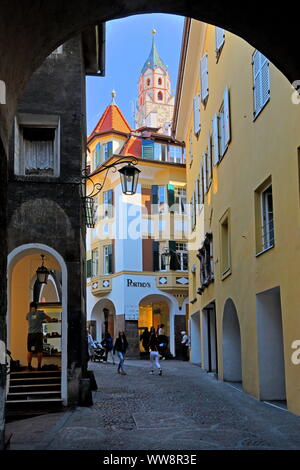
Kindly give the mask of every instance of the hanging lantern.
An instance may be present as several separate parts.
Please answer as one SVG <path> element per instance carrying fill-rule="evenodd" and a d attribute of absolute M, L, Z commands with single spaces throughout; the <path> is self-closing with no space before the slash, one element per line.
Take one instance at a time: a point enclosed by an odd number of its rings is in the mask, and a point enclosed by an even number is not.
<path fill-rule="evenodd" d="M 163 253 L 162 251 L 162 258 L 163 264 L 164 264 L 167 271 L 169 271 L 170 267 L 171 257 L 171 252 L 167 250 L 166 249 Z"/>
<path fill-rule="evenodd" d="M 46 257 L 42 254 L 41 253 L 42 261 L 42 266 L 39 267 L 36 272 L 38 282 L 41 284 L 47 284 L 48 277 L 50 273 L 48 269 L 44 266 L 44 257 Z"/>
<path fill-rule="evenodd" d="M 84 210 L 86 226 L 89 228 L 94 228 L 95 226 L 95 202 L 93 197 L 85 197 L 83 198 Z"/>
<path fill-rule="evenodd" d="M 136 192 L 138 181 L 140 170 L 134 166 L 130 163 L 129 163 L 125 166 L 124 166 L 119 170 L 122 188 L 123 193 L 126 195 L 134 195 Z"/>

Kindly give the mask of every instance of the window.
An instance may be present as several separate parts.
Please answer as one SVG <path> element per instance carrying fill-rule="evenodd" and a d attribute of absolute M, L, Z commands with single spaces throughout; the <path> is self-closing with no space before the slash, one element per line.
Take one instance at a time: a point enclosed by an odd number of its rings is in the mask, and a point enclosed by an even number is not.
<path fill-rule="evenodd" d="M 229 213 L 227 212 L 222 218 L 220 221 L 220 226 L 221 234 L 220 232 L 221 242 L 221 275 L 223 276 L 227 275 L 230 271 L 231 270 L 230 247 L 230 232 L 229 217 Z"/>
<path fill-rule="evenodd" d="M 195 229 L 196 225 L 196 216 L 197 206 L 196 195 L 196 191 L 194 190 L 192 197 L 192 199 L 190 205 L 190 215 L 191 227 L 191 231 L 193 231 Z"/>
<path fill-rule="evenodd" d="M 274 229 L 273 210 L 272 189 L 272 185 L 271 185 L 263 191 L 261 195 L 262 213 L 262 245 L 263 251 L 267 249 L 274 246 Z"/>
<path fill-rule="evenodd" d="M 253 94 L 254 108 L 253 115 L 255 119 L 264 107 L 270 98 L 270 85 L 269 66 L 269 62 L 267 58 L 262 54 L 256 50 L 253 55 L 252 63 L 253 71 Z"/>
<path fill-rule="evenodd" d="M 275 242 L 274 231 L 273 197 L 272 192 L 271 176 L 255 191 L 255 210 L 256 244 L 256 253 L 259 254 L 273 247 Z"/>
<path fill-rule="evenodd" d="M 170 162 L 175 163 L 182 163 L 182 147 L 171 145 L 169 147 L 169 156 Z"/>
<path fill-rule="evenodd" d="M 223 102 L 220 108 L 219 114 L 215 114 L 213 121 L 212 145 L 213 159 L 213 164 L 216 165 L 221 160 L 225 153 L 227 149 L 231 139 L 230 113 L 229 92 L 227 87 L 224 92 Z"/>
<path fill-rule="evenodd" d="M 94 157 L 94 170 L 98 168 L 101 164 L 103 160 L 102 158 L 102 154 L 103 148 L 102 148 L 100 143 L 98 142 L 95 148 Z"/>
<path fill-rule="evenodd" d="M 179 265 L 178 270 L 181 271 L 187 271 L 188 269 L 188 255 L 187 244 L 182 242 L 176 242 L 176 252 Z"/>
<path fill-rule="evenodd" d="M 200 104 L 201 100 L 200 95 L 196 95 L 193 99 L 193 106 L 194 126 L 194 134 L 197 135 L 198 135 L 201 129 L 201 121 L 200 108 Z"/>
<path fill-rule="evenodd" d="M 166 271 L 167 269 L 167 267 L 164 262 L 164 258 L 162 255 L 165 251 L 169 251 L 169 244 L 166 240 L 165 242 L 159 242 L 159 270 L 162 271 Z M 170 267 L 169 268 L 170 270 Z"/>
<path fill-rule="evenodd" d="M 103 193 L 104 211 L 104 218 L 109 218 L 113 217 L 113 190 L 109 190 Z"/>
<path fill-rule="evenodd" d="M 158 78 L 158 85 L 162 85 L 162 79 L 160 78 Z"/>
<path fill-rule="evenodd" d="M 99 256 L 98 249 L 94 249 L 93 251 L 92 249 L 92 277 L 97 277 L 99 273 Z"/>
<path fill-rule="evenodd" d="M 210 283 L 214 282 L 213 256 L 213 242 L 212 233 L 206 233 L 204 241 L 202 247 L 198 251 L 197 257 L 200 261 L 200 287 L 197 292 L 201 295 L 206 287 L 208 287 Z"/>
<path fill-rule="evenodd" d="M 60 129 L 58 116 L 48 115 L 18 114 L 15 123 L 15 175 L 55 176 L 59 176 L 60 144 Z"/>
<path fill-rule="evenodd" d="M 154 159 L 156 160 L 163 161 L 167 161 L 167 145 L 165 144 L 155 143 L 154 146 Z"/>
<path fill-rule="evenodd" d="M 212 147 L 211 138 L 211 134 L 209 131 L 208 137 L 207 156 L 207 188 L 208 190 L 212 182 Z"/>
<path fill-rule="evenodd" d="M 159 101 L 162 101 L 163 99 L 163 95 L 161 91 L 159 91 L 157 96 Z"/>
<path fill-rule="evenodd" d="M 164 186 L 158 186 L 158 196 L 159 212 L 162 213 L 166 211 L 166 187 Z"/>
<path fill-rule="evenodd" d="M 174 190 L 175 203 L 176 211 L 179 214 L 185 214 L 186 212 L 186 205 L 187 201 L 186 196 L 186 189 L 181 187 L 175 187 Z"/>
<path fill-rule="evenodd" d="M 207 53 L 201 58 L 200 63 L 200 72 L 201 92 L 201 102 L 206 103 L 209 94 L 208 79 L 208 55 Z"/>
<path fill-rule="evenodd" d="M 148 78 L 146 82 L 146 85 L 149 86 L 150 86 L 150 79 Z"/>
<path fill-rule="evenodd" d="M 113 148 L 112 141 L 110 141 L 108 142 L 104 144 L 103 143 L 104 150 L 104 154 L 105 160 L 107 160 L 111 157 L 113 152 L 112 153 Z"/>
<path fill-rule="evenodd" d="M 216 49 L 217 61 L 219 57 L 225 41 L 225 32 L 223 28 L 216 27 L 215 30 Z"/>
<path fill-rule="evenodd" d="M 104 269 L 103 271 L 104 275 L 112 274 L 112 245 L 106 245 L 108 246 L 104 246 L 103 251 L 104 249 L 104 262 L 103 267 L 104 265 Z"/>

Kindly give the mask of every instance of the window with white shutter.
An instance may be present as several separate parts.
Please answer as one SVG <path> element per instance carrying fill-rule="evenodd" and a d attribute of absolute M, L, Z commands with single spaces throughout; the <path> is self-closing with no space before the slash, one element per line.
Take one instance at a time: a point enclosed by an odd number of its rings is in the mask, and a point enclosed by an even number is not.
<path fill-rule="evenodd" d="M 201 99 L 204 104 L 208 98 L 209 93 L 208 80 L 208 55 L 207 53 L 201 58 L 200 63 L 200 72 L 201 92 Z"/>
<path fill-rule="evenodd" d="M 204 194 L 208 193 L 207 192 L 207 154 L 204 152 L 202 155 L 202 159 L 203 177 L 203 184 Z"/>
<path fill-rule="evenodd" d="M 201 128 L 200 109 L 200 101 L 201 103 L 200 95 L 196 95 L 193 100 L 194 119 L 194 134 L 196 135 L 200 132 Z"/>
<path fill-rule="evenodd" d="M 200 204 L 204 204 L 204 186 L 203 170 L 203 166 L 201 166 L 200 171 L 200 178 L 199 182 L 200 186 L 199 192 L 200 196 Z"/>
<path fill-rule="evenodd" d="M 207 184 L 208 190 L 210 186 L 212 181 L 212 155 L 211 134 L 209 131 L 208 137 L 207 156 Z"/>
<path fill-rule="evenodd" d="M 230 109 L 229 94 L 229 90 L 226 86 L 224 93 L 223 109 L 224 111 L 224 146 L 226 151 L 227 146 L 228 146 L 231 139 L 230 118 Z"/>
<path fill-rule="evenodd" d="M 253 91 L 254 109 L 253 114 L 255 119 L 264 107 L 270 98 L 270 83 L 269 66 L 269 62 L 267 58 L 262 54 L 256 50 L 253 55 L 252 59 L 253 75 Z"/>
<path fill-rule="evenodd" d="M 215 114 L 213 118 L 212 125 L 212 147 L 213 165 L 215 166 L 218 164 L 219 160 L 219 128 L 218 121 L 219 119 L 217 114 Z"/>
<path fill-rule="evenodd" d="M 218 59 L 225 41 L 225 31 L 223 28 L 217 27 L 216 26 L 215 31 L 216 47 L 217 59 Z"/>

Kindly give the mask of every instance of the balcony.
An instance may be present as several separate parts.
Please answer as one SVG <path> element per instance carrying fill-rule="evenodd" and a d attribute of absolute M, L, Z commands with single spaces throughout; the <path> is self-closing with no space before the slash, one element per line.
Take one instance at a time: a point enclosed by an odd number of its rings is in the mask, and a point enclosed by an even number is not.
<path fill-rule="evenodd" d="M 188 272 L 184 271 L 183 272 L 179 271 L 168 271 L 166 272 L 160 272 L 156 278 L 156 282 L 157 288 L 163 291 L 188 291 L 189 281 Z"/>
<path fill-rule="evenodd" d="M 108 275 L 104 276 L 100 276 L 91 278 L 90 289 L 91 287 L 91 293 L 95 295 L 98 295 L 110 293 L 112 289 L 112 280 L 111 275 Z"/>

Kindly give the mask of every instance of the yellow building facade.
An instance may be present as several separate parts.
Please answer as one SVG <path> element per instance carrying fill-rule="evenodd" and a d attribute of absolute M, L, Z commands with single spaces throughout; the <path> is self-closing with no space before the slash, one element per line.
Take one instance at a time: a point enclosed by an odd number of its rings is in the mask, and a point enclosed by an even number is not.
<path fill-rule="evenodd" d="M 300 268 L 299 235 L 300 219 L 299 196 L 299 145 L 300 109 L 297 98 L 287 79 L 261 54 L 242 39 L 222 29 L 193 20 L 187 19 L 185 23 L 173 131 L 177 140 L 186 142 L 187 198 L 192 207 L 189 249 L 189 313 L 192 341 L 191 360 L 211 372 L 215 372 L 219 379 L 234 383 L 248 394 L 265 401 L 286 403 L 289 411 L 300 415 L 300 339 L 299 290 Z"/>

